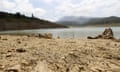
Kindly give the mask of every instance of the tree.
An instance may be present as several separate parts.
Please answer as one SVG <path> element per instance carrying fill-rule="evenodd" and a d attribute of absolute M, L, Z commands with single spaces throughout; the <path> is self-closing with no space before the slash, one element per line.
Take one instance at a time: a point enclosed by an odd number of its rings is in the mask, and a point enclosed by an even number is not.
<path fill-rule="evenodd" d="M 34 18 L 34 14 L 32 12 L 32 18 Z"/>
<path fill-rule="evenodd" d="M 18 11 L 15 15 L 17 18 L 20 17 L 21 17 L 21 15 Z"/>
<path fill-rule="evenodd" d="M 16 16 L 20 16 L 22 15 L 18 12 L 17 11 Z"/>

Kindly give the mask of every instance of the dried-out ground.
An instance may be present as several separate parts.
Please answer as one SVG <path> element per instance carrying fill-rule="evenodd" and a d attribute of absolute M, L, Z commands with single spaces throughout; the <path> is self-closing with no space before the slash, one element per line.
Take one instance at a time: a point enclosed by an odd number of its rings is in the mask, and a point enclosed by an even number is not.
<path fill-rule="evenodd" d="M 120 72 L 120 43 L 109 40 L 95 39 L 97 40 L 81 39 L 46 39 L 37 37 L 33 37 L 14 35 L 0 35 L 0 72 Z"/>

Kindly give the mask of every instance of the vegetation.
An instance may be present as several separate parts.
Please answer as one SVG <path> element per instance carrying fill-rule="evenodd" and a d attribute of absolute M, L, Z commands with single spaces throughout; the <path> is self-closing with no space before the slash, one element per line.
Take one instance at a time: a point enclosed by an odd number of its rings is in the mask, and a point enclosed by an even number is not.
<path fill-rule="evenodd" d="M 65 28 L 68 26 L 61 25 L 55 24 L 57 23 L 50 22 L 46 20 L 39 19 L 35 17 L 34 17 L 33 13 L 31 17 L 28 17 L 19 13 L 19 12 L 15 14 L 13 14 L 5 12 L 0 12 L 0 30 L 17 30 L 30 29 L 34 29 L 49 28 Z"/>

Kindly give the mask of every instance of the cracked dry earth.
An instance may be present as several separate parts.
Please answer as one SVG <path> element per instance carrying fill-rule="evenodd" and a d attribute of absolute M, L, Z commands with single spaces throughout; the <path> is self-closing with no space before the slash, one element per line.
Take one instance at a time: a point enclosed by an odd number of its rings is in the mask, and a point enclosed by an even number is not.
<path fill-rule="evenodd" d="M 47 39 L 35 37 L 30 37 L 23 35 L 24 36 L 14 35 L 0 35 L 0 72 L 120 72 L 120 43 L 109 40 L 105 40 L 99 39 L 95 40 L 81 39 Z"/>

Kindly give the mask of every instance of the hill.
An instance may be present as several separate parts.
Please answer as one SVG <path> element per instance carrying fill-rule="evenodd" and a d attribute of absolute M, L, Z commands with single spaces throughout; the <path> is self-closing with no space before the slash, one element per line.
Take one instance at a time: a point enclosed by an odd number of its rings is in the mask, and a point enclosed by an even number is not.
<path fill-rule="evenodd" d="M 60 19 L 60 20 L 55 23 L 57 23 L 70 26 L 120 26 L 120 17 L 113 16 L 107 17 L 83 17 L 85 16 L 79 17 L 71 16 L 67 16 Z"/>
<path fill-rule="evenodd" d="M 46 20 L 39 19 L 35 17 L 32 15 L 32 17 L 28 17 L 24 15 L 22 15 L 19 13 L 13 14 L 5 12 L 0 12 L 0 29 L 1 31 L 6 30 L 17 30 L 30 29 L 34 29 L 49 28 L 65 28 L 68 26 L 61 25 L 51 22 L 50 22 Z"/>
<path fill-rule="evenodd" d="M 87 17 L 82 16 L 78 17 L 72 16 L 66 16 L 60 19 L 60 20 L 55 23 L 57 23 L 70 26 L 78 26 L 83 24 L 89 21 L 89 18 Z"/>

